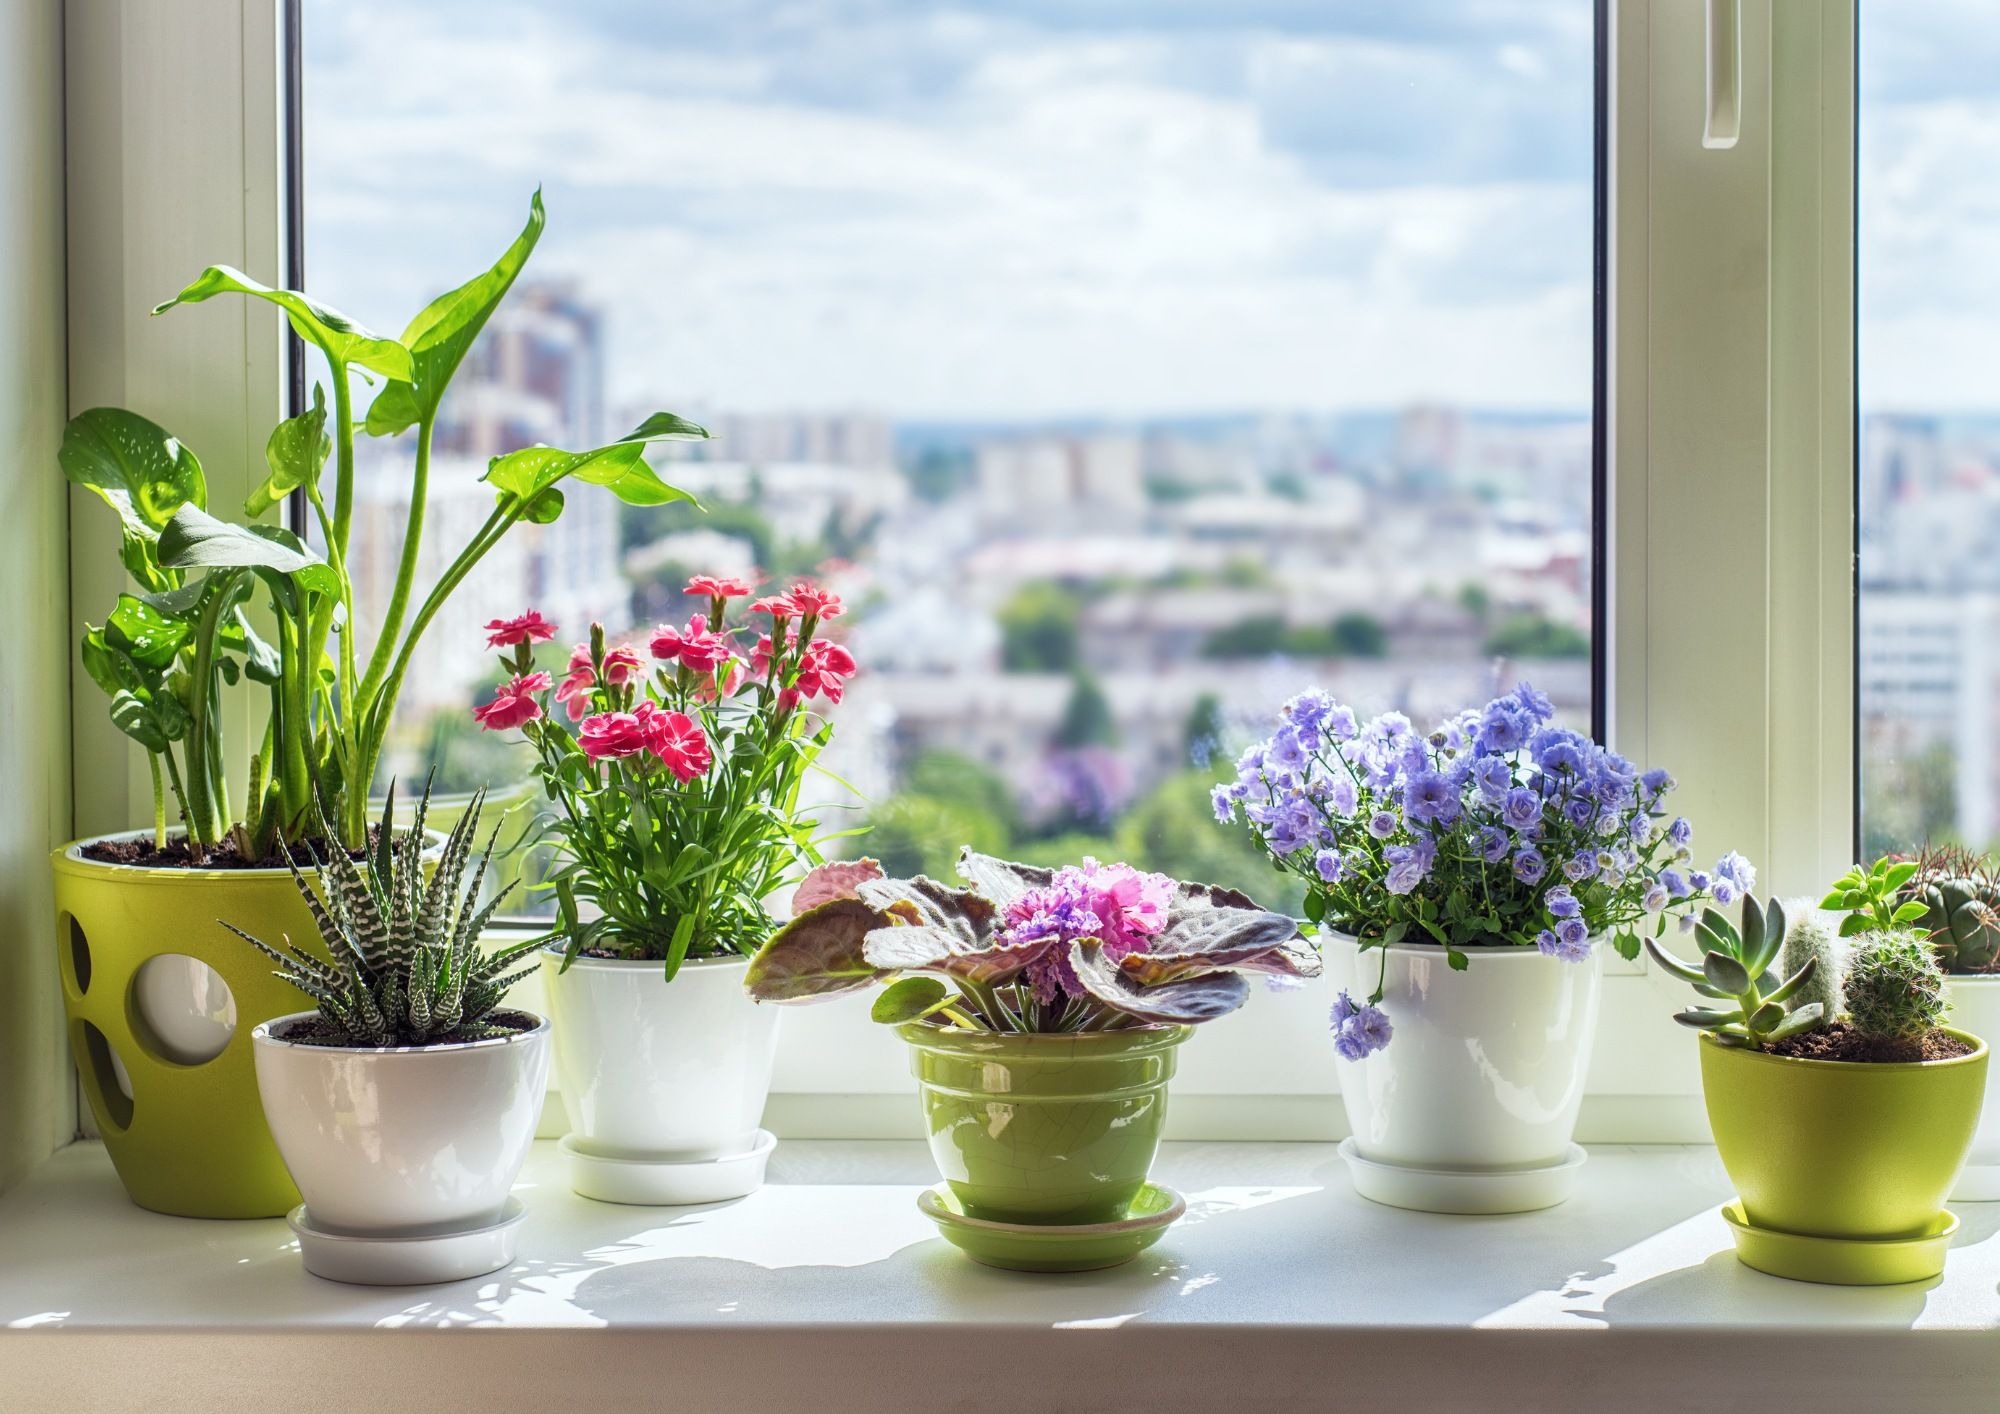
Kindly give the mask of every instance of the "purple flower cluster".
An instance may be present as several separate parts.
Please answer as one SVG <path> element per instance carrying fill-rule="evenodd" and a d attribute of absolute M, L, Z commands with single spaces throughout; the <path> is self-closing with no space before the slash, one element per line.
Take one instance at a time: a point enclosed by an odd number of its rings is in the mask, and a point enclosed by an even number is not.
<path fill-rule="evenodd" d="M 1342 990 L 1332 1007 L 1330 1020 L 1335 1039 L 1335 1050 L 1344 1060 L 1357 1061 L 1387 1045 L 1394 1031 L 1387 1014 L 1375 1004 L 1356 1004 L 1346 990 Z"/>
<path fill-rule="evenodd" d="M 1479 708 L 1460 712 L 1422 736 L 1401 713 L 1388 712 L 1364 723 L 1322 690 L 1307 690 L 1285 704 L 1277 731 L 1241 756 L 1233 779 L 1214 788 L 1213 805 L 1219 822 L 1242 821 L 1278 861 L 1309 884 L 1307 912 L 1313 922 L 1372 943 L 1399 938 L 1456 947 L 1507 942 L 1570 961 L 1586 960 L 1595 941 L 1610 936 L 1623 954 L 1637 955 L 1637 927 L 1658 931 L 1667 912 L 1707 898 L 1725 906 L 1752 888 L 1756 871 L 1740 855 L 1729 853 L 1709 872 L 1691 868 L 1692 828 L 1684 818 L 1668 819 L 1662 803 L 1676 784 L 1665 770 L 1646 770 L 1557 722 L 1548 697 L 1525 683 Z M 1343 999 L 1334 1016 L 1343 1046 L 1351 1050 L 1389 1027 Z"/>

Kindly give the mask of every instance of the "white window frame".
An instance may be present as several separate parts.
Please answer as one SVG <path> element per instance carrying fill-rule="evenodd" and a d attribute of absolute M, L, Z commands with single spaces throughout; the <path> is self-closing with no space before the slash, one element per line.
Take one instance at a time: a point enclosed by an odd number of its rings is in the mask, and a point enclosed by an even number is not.
<path fill-rule="evenodd" d="M 1675 770 L 1703 852 L 1742 849 L 1778 895 L 1805 894 L 1843 868 L 1854 846 L 1853 160 L 1855 0 L 1603 0 L 1608 81 L 1605 401 L 1607 632 L 1606 723 L 1619 751 Z M 180 0 L 173 6 L 70 5 L 67 16 L 71 409 L 119 402 L 181 429 L 203 452 L 217 499 L 236 499 L 282 406 L 284 343 L 279 315 L 254 301 L 219 301 L 151 322 L 143 312 L 210 262 L 229 262 L 273 283 L 283 274 L 282 0 Z M 1320 993 L 1264 996 L 1184 1050 L 1171 1127 L 1183 1138 L 1330 1138 L 1340 1132 Z M 1705 1139 L 1692 1046 L 1668 1018 L 1674 993 L 1637 964 L 1613 966 L 1579 1137 L 1600 1142 Z M 917 1133 L 901 1046 L 852 1002 L 789 1015 L 769 1120 L 782 1134 L 855 1136 Z M 78 833 L 131 825 L 150 808 L 145 780 L 90 693 L 74 702 Z M 1705 22 L 1710 12 L 1741 25 L 1740 137 L 1727 149 L 1704 148 Z M 71 587 L 76 626 L 121 582 L 113 538 L 78 504 Z M 248 706 L 231 726 L 248 741 Z"/>

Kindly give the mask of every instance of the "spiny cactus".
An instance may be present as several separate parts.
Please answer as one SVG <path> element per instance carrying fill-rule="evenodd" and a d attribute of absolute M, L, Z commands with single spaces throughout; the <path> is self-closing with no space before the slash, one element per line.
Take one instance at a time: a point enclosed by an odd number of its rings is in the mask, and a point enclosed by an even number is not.
<path fill-rule="evenodd" d="M 1868 935 L 1849 958 L 1843 993 L 1850 1026 L 1886 1051 L 1920 1058 L 1922 1039 L 1941 1023 L 1948 1008 L 1943 972 L 1932 949 L 1920 934 L 1901 930 Z"/>
<path fill-rule="evenodd" d="M 1825 1014 L 1822 1002 L 1799 1000 L 1803 989 L 1812 981 L 1820 962 L 1812 957 L 1781 982 L 1770 970 L 1788 936 L 1784 911 L 1776 899 L 1762 906 L 1753 895 L 1745 894 L 1742 905 L 1742 926 L 1740 930 L 1714 909 L 1705 909 L 1695 928 L 1703 950 L 1702 967 L 1694 969 L 1647 938 L 1645 945 L 1657 964 L 1707 997 L 1736 1003 L 1733 1009 L 1691 1006 L 1675 1014 L 1676 1022 L 1706 1032 L 1724 1044 L 1756 1048 L 1803 1033 L 1824 1024 Z"/>
<path fill-rule="evenodd" d="M 324 862 L 312 853 L 326 886 L 324 904 L 295 864 L 291 871 L 332 959 L 331 964 L 285 939 L 283 953 L 224 920 L 222 924 L 280 964 L 275 975 L 294 984 L 315 1002 L 331 1043 L 364 1046 L 416 1045 L 473 1040 L 509 1033 L 487 1021 L 510 985 L 533 967 L 507 973 L 506 966 L 541 943 L 535 938 L 491 954 L 481 954 L 477 939 L 508 891 L 481 908 L 476 903 L 493 845 L 490 839 L 468 883 L 463 877 L 485 798 L 481 791 L 453 829 L 427 883 L 423 866 L 428 788 L 406 834 L 393 832 L 393 788 L 373 854 L 359 864 L 336 847 Z"/>
<path fill-rule="evenodd" d="M 1836 942 L 1830 929 L 1810 911 L 1805 911 L 1791 923 L 1785 939 L 1780 970 L 1786 976 L 1797 974 L 1811 962 L 1812 969 L 1793 996 L 1799 1004 L 1819 1003 L 1822 1023 L 1830 1023 L 1841 1011 L 1841 971 Z"/>
<path fill-rule="evenodd" d="M 1957 846 L 1926 847 L 1916 859 L 1917 871 L 1901 888 L 1900 897 L 1923 907 L 1912 925 L 1927 933 L 1943 967 L 1949 972 L 1976 972 L 1994 970 L 2000 961 L 2000 884 L 1987 857 Z"/>

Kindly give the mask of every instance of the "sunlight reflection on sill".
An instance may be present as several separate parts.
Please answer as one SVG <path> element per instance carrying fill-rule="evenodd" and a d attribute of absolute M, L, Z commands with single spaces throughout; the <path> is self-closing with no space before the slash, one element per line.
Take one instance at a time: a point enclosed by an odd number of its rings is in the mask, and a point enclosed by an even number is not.
<path fill-rule="evenodd" d="M 1080 1330 L 1113 1329 L 1139 1317 L 1144 1313 L 1136 1312 L 1130 1312 L 1117 1315 L 1069 1320 L 1054 1323 L 1051 1329 L 1062 1330 Z"/>

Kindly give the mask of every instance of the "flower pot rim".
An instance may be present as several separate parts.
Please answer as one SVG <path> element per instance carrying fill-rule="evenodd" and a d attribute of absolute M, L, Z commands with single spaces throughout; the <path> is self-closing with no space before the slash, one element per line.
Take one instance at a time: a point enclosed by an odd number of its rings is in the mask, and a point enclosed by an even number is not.
<path fill-rule="evenodd" d="M 948 1027 L 922 1020 L 899 1023 L 893 1028 L 909 1045 L 956 1052 L 992 1050 L 997 1046 L 1027 1049 L 1058 1042 L 1099 1047 L 1108 1052 L 1124 1053 L 1165 1048 L 1181 1044 L 1194 1034 L 1195 1025 L 1178 1023 L 1150 1023 L 1113 1031 L 1083 1032 L 999 1032 Z"/>
<path fill-rule="evenodd" d="M 641 969 L 657 973 L 663 969 L 663 959 L 602 958 L 580 953 L 569 964 L 571 968 L 586 967 L 615 971 L 637 971 Z M 731 954 L 702 958 L 688 958 L 683 961 L 681 971 L 693 968 L 718 970 L 732 966 L 747 968 L 752 959 L 747 955 Z M 564 952 L 564 944 L 553 940 L 538 951 L 544 958 L 560 961 Z"/>
<path fill-rule="evenodd" d="M 1322 935 L 1333 941 L 1349 944 L 1361 951 L 1388 951 L 1394 953 L 1444 955 L 1447 951 L 1446 946 L 1431 940 L 1411 941 L 1405 940 L 1390 944 L 1369 943 L 1365 945 L 1352 934 L 1336 929 L 1329 929 Z M 1452 950 L 1471 956 L 1486 958 L 1518 957 L 1552 961 L 1565 961 L 1543 953 L 1536 946 L 1525 944 L 1461 944 Z M 1586 944 L 1593 952 L 1610 941 L 1607 934 L 1596 933 L 1586 939 Z"/>
<path fill-rule="evenodd" d="M 105 832 L 72 840 L 52 852 L 51 858 L 56 871 L 128 882 L 163 880 L 193 880 L 205 883 L 223 883 L 234 880 L 290 879 L 292 870 L 282 865 L 241 868 L 183 867 L 126 864 L 85 858 L 83 848 L 96 843 L 152 838 L 154 832 L 149 827 L 130 830 Z M 429 841 L 424 852 L 426 858 L 438 856 L 448 838 L 443 832 L 427 827 L 425 833 Z M 169 839 L 185 838 L 185 827 L 177 826 L 168 829 Z M 321 866 L 297 865 L 301 873 L 310 873 Z"/>
<path fill-rule="evenodd" d="M 552 1028 L 547 1017 L 510 1006 L 507 1010 L 532 1017 L 537 1025 L 504 1036 L 465 1041 L 394 1047 L 341 1046 L 295 1042 L 271 1033 L 273 1027 L 319 1015 L 316 1010 L 304 1010 L 273 1018 L 257 1025 L 251 1032 L 252 1044 L 296 1051 L 323 1052 L 332 1056 L 372 1056 L 377 1057 L 460 1053 L 482 1049 L 498 1049 L 524 1043 L 549 1034 Z"/>
<path fill-rule="evenodd" d="M 1971 985 L 1992 984 L 2000 984 L 2000 970 L 1990 971 L 1959 972 L 1949 971 L 1945 972 L 1946 982 Z"/>
<path fill-rule="evenodd" d="M 1820 1071 L 1899 1073 L 1927 1069 L 1941 1069 L 1975 1062 L 1987 1056 L 1988 1046 L 1980 1037 L 1954 1027 L 1939 1027 L 1939 1031 L 1972 1045 L 1974 1049 L 1963 1055 L 1938 1059 L 1902 1062 L 1884 1062 L 1816 1059 L 1779 1055 L 1743 1047 L 1728 1045 L 1704 1033 L 1699 1041 L 1721 1052 L 1735 1053 L 1753 1062 L 1804 1067 Z"/>

